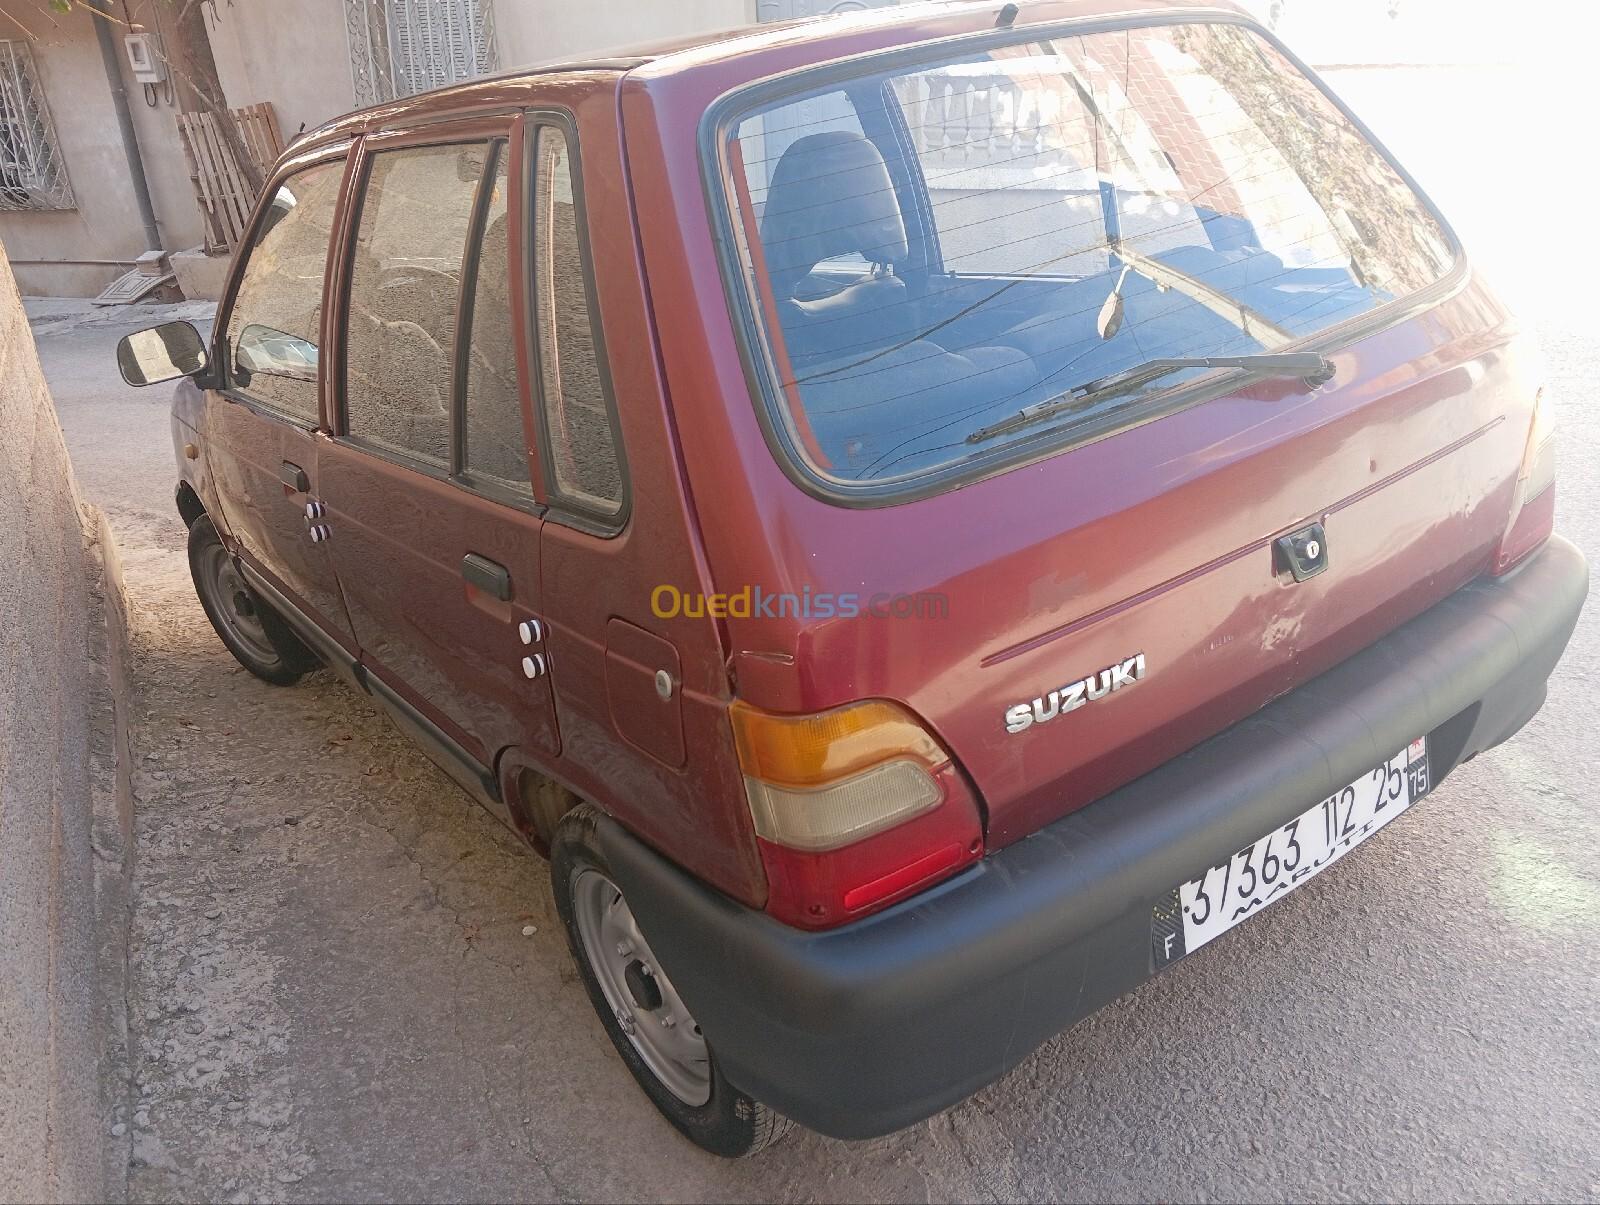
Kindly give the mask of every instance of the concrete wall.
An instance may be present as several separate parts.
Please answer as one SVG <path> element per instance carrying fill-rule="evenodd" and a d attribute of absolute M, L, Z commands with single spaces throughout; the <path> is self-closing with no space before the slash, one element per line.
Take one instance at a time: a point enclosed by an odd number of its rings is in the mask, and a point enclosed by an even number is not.
<path fill-rule="evenodd" d="M 17 281 L 25 294 L 79 296 L 97 293 L 146 249 L 93 24 L 98 19 L 78 3 L 69 14 L 57 14 L 41 0 L 0 0 L 0 37 L 22 37 L 25 30 L 77 200 L 74 211 L 0 212 L 0 237 L 11 252 Z M 237 0 L 212 6 L 207 20 L 220 80 L 230 107 L 271 102 L 286 140 L 356 106 L 346 27 L 346 0 Z M 758 0 L 499 0 L 494 10 L 501 67 L 596 53 L 653 39 L 746 25 L 757 20 Z M 201 244 L 205 232 L 175 121 L 177 110 L 162 90 L 152 108 L 126 71 L 120 23 L 116 28 L 119 55 L 165 251 L 180 251 Z M 171 21 L 171 0 L 130 0 L 126 10 L 133 21 L 160 35 Z M 761 14 L 769 18 L 808 12 L 824 0 L 761 0 Z"/>
<path fill-rule="evenodd" d="M 53 13 L 41 0 L 0 0 L 0 37 L 27 39 L 78 205 L 71 211 L 0 212 L 0 238 L 12 254 L 14 272 L 23 294 L 85 296 L 96 294 L 147 250 L 93 23 L 99 19 L 79 4 L 68 14 Z M 234 108 L 265 101 L 273 103 L 286 143 L 304 123 L 308 128 L 355 107 L 341 0 L 243 0 L 215 6 L 218 19 L 210 25 L 213 52 L 228 103 Z M 119 56 L 164 249 L 175 252 L 203 243 L 204 227 L 176 123 L 177 108 L 161 90 L 154 107 L 147 105 L 143 88 L 131 79 L 120 51 L 124 26 L 115 24 Z M 171 21 L 171 0 L 136 0 L 127 7 L 132 20 L 161 35 Z"/>
<path fill-rule="evenodd" d="M 26 294 L 94 295 L 130 265 L 66 261 L 131 260 L 147 250 L 93 24 L 97 18 L 78 5 L 68 14 L 56 13 L 43 4 L 1 0 L 0 37 L 24 40 L 24 30 L 31 38 L 29 45 L 78 206 L 75 210 L 0 212 L 0 237 L 12 257 L 17 282 Z M 163 103 L 152 109 L 145 105 L 140 87 L 125 78 L 165 250 L 179 249 L 201 242 L 203 230 L 171 108 Z"/>
<path fill-rule="evenodd" d="M 344 0 L 240 0 L 215 6 L 218 18 L 211 28 L 211 41 L 219 76 L 231 107 L 268 102 L 274 106 L 286 144 L 303 127 L 309 129 L 356 107 L 346 31 Z M 167 0 L 142 0 L 144 8 L 156 7 Z"/>
<path fill-rule="evenodd" d="M 240 3 L 218 6 L 211 42 L 229 104 L 237 106 L 265 101 L 273 103 L 286 140 L 356 106 L 343 0 L 277 0 L 271 5 Z M 502 68 L 585 54 L 652 39 L 739 26 L 756 20 L 756 0 L 594 0 L 576 5 L 566 0 L 499 0 L 494 10 L 499 58 Z M 156 6 L 160 0 L 141 0 L 135 13 Z"/>
<path fill-rule="evenodd" d="M 122 885 L 129 817 L 115 800 L 116 739 L 102 581 L 70 470 L 67 454 L 10 270 L 0 254 L 0 848 L 0 1201 L 95 1200 L 117 1197 L 127 1158 L 107 1149 L 120 1072 L 106 1073 L 122 1040 L 120 965 L 126 956 L 125 889 L 113 903 L 99 886 Z M 109 824 L 96 828 L 96 801 L 105 798 Z M 99 862 L 117 869 L 104 885 Z"/>
<path fill-rule="evenodd" d="M 252 3 L 219 4 L 211 40 L 221 82 L 233 107 L 265 101 L 273 104 L 286 140 L 356 107 L 347 36 L 345 0 L 275 0 L 271 5 Z M 501 68 L 594 52 L 657 38 L 739 26 L 756 20 L 756 0 L 595 0 L 577 5 L 564 0 L 499 0 L 494 11 Z M 149 20 L 143 12 L 158 13 L 161 0 L 141 0 L 135 7 L 136 20 Z"/>
<path fill-rule="evenodd" d="M 572 56 L 591 54 L 656 39 L 736 27 L 756 22 L 756 0 L 586 0 L 580 4 L 557 0 L 498 0 L 494 11 L 501 65 L 506 68 Z"/>

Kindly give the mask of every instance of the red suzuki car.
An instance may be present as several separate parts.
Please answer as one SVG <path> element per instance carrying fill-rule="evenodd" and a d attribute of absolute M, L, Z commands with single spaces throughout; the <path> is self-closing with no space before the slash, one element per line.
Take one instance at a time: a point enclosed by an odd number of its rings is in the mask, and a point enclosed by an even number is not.
<path fill-rule="evenodd" d="M 1240 12 L 1162 3 L 924 4 L 728 34 L 478 81 L 341 118 L 297 141 L 273 174 L 208 339 L 181 323 L 131 336 L 118 354 L 136 383 L 182 376 L 173 419 L 195 585 L 218 634 L 248 669 L 282 684 L 323 663 L 381 702 L 474 794 L 550 859 L 555 898 L 599 1019 L 646 1093 L 687 1136 L 722 1155 L 758 1150 L 789 1118 L 834 1136 L 881 1135 L 963 1099 L 1065 1027 L 1242 923 L 1411 809 L 1457 765 L 1514 734 L 1538 709 L 1588 589 L 1583 556 L 1553 533 L 1553 446 L 1536 355 L 1413 180 L 1293 56 Z"/>

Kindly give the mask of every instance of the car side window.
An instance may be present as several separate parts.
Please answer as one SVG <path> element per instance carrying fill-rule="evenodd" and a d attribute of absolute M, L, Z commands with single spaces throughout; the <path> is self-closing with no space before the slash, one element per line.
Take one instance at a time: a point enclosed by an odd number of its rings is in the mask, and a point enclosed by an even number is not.
<path fill-rule="evenodd" d="M 310 426 L 319 423 L 318 361 L 324 280 L 331 233 L 345 167 L 343 158 L 310 166 L 280 183 L 249 249 L 227 322 L 226 337 L 230 388 Z"/>
<path fill-rule="evenodd" d="M 540 402 L 545 427 L 551 488 L 580 509 L 605 517 L 619 515 L 623 504 L 623 479 L 617 438 L 596 336 L 596 317 L 591 310 L 570 148 L 566 132 L 554 125 L 537 128 L 532 208 L 534 307 Z"/>
<path fill-rule="evenodd" d="M 470 478 L 486 478 L 524 493 L 531 493 L 527 443 L 524 429 L 510 293 L 511 279 L 508 239 L 509 150 L 503 141 L 495 145 L 495 159 L 476 262 L 470 320 L 465 404 L 465 471 Z"/>
<path fill-rule="evenodd" d="M 400 148 L 373 154 L 366 181 L 353 253 L 346 329 L 345 402 L 348 434 L 378 447 L 447 471 L 450 465 L 451 405 L 457 308 L 464 254 L 475 198 L 489 152 L 488 142 Z"/>

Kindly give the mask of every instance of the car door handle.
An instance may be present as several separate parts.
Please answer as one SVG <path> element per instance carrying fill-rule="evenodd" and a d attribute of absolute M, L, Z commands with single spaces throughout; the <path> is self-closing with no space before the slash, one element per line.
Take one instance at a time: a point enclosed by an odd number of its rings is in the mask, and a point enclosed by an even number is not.
<path fill-rule="evenodd" d="M 468 553 L 462 559 L 461 574 L 468 584 L 502 601 L 509 601 L 512 597 L 512 585 L 510 571 L 500 564 L 474 553 Z"/>
<path fill-rule="evenodd" d="M 283 485 L 296 493 L 305 493 L 309 491 L 309 479 L 305 471 L 299 466 L 291 462 L 283 461 L 280 470 L 280 479 Z"/>

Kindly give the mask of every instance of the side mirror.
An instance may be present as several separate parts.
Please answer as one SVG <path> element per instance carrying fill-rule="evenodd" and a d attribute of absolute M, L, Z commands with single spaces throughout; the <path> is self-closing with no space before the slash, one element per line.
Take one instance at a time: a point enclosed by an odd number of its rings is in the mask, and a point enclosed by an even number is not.
<path fill-rule="evenodd" d="M 202 373 L 208 365 L 208 355 L 204 341 L 198 330 L 188 321 L 174 321 L 124 336 L 117 345 L 117 365 L 124 380 L 134 386 L 157 384 Z"/>

